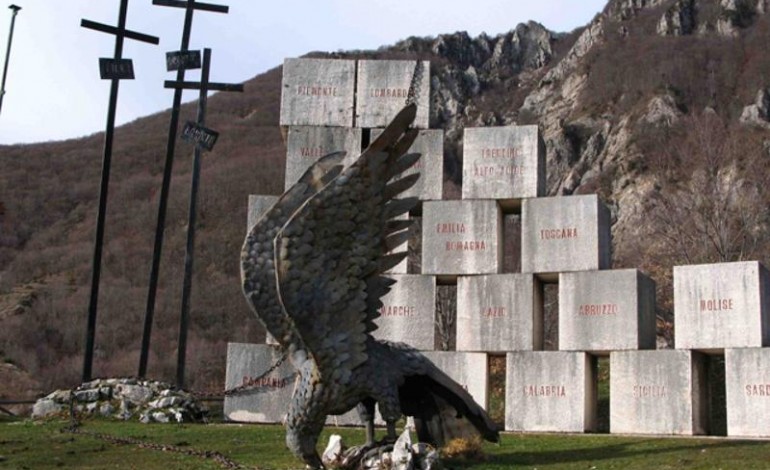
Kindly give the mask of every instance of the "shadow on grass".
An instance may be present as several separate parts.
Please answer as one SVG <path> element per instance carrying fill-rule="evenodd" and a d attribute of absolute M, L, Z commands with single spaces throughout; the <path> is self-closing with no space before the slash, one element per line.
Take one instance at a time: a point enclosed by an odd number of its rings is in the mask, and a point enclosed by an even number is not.
<path fill-rule="evenodd" d="M 481 462 L 472 462 L 456 461 L 448 462 L 451 468 L 456 468 L 460 469 L 478 466 L 485 468 L 511 468 L 517 466 L 564 464 L 583 462 L 587 463 L 605 460 L 630 459 L 681 452 L 699 452 L 706 447 L 709 451 L 720 448 L 733 448 L 738 449 L 759 446 L 766 446 L 768 442 L 752 441 L 696 442 L 668 445 L 660 439 L 650 439 L 591 447 L 579 446 L 568 449 L 548 450 L 505 449 L 511 445 L 505 442 L 497 454 L 493 449 L 487 461 Z M 522 442 L 514 446 L 526 447 L 526 443 Z"/>

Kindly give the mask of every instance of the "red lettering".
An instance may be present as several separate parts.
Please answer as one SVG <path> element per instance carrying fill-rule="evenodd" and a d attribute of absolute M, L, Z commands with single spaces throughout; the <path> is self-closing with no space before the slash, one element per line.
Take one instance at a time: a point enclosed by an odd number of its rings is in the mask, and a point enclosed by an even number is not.
<path fill-rule="evenodd" d="M 447 233 L 451 234 L 458 233 L 466 233 L 466 227 L 464 223 L 440 223 L 436 225 L 436 233 Z"/>
<path fill-rule="evenodd" d="M 700 311 L 703 312 L 712 312 L 728 310 L 734 310 L 734 300 L 731 298 L 726 299 L 718 298 L 713 299 L 702 299 L 699 301 Z"/>
<path fill-rule="evenodd" d="M 486 251 L 487 245 L 485 241 L 473 240 L 475 241 L 447 241 L 445 247 L 445 251 L 462 251 L 469 252 L 482 251 Z"/>
<path fill-rule="evenodd" d="M 570 239 L 574 239 L 578 238 L 578 228 L 563 228 L 561 229 L 544 229 L 540 231 L 541 240 L 551 240 Z"/>

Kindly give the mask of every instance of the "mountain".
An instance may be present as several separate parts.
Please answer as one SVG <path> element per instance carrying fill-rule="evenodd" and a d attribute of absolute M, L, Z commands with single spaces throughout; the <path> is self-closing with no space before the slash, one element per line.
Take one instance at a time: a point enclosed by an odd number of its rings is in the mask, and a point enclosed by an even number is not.
<path fill-rule="evenodd" d="M 416 58 L 431 60 L 431 127 L 445 129 L 445 198 L 460 198 L 463 127 L 539 124 L 547 146 L 548 195 L 598 193 L 613 211 L 614 267 L 640 267 L 657 281 L 661 341 L 672 340 L 672 265 L 757 258 L 767 263 L 770 244 L 769 191 L 766 184 L 770 171 L 770 59 L 765 52 L 770 39 L 768 0 L 612 0 L 587 26 L 568 33 L 555 33 L 531 21 L 502 35 L 473 37 L 461 32 L 430 38 L 413 37 L 374 51 L 312 53 L 308 56 L 381 59 Z M 80 378 L 103 135 L 97 134 L 84 139 L 0 148 L 0 360 L 13 364 L 14 374 L 26 373 L 24 386 L 0 388 L 0 394 L 17 394 L 75 384 Z M 244 234 L 248 194 L 281 193 L 285 150 L 278 123 L 281 71 L 278 67 L 247 82 L 244 94 L 218 94 L 210 97 L 208 125 L 222 134 L 215 150 L 203 158 L 187 374 L 195 390 L 221 390 L 227 341 L 262 342 L 264 333 L 247 308 L 239 288 L 239 252 Z M 107 219 L 94 370 L 98 376 L 134 374 L 136 370 L 169 114 L 165 111 L 119 127 L 116 134 Z M 149 373 L 157 379 L 173 379 L 182 278 L 191 148 L 179 143 L 175 162 Z M 193 118 L 195 103 L 184 106 L 182 120 Z"/>

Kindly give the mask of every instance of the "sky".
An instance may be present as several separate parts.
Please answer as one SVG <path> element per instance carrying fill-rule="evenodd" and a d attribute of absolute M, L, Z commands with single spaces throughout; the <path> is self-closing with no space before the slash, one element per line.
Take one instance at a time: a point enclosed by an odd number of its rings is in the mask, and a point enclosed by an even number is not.
<path fill-rule="evenodd" d="M 194 16 L 190 49 L 212 48 L 211 81 L 240 83 L 281 64 L 286 57 L 298 57 L 310 51 L 332 52 L 359 49 L 374 49 L 411 36 L 427 36 L 464 31 L 475 37 L 483 32 L 492 36 L 512 30 L 520 23 L 534 19 L 553 31 L 566 32 L 586 24 L 605 6 L 605 0 L 360 0 L 204 0 L 204 2 L 230 6 L 229 14 L 198 11 Z M 0 115 L 0 144 L 27 143 L 76 138 L 102 131 L 105 127 L 110 83 L 99 78 L 98 58 L 114 56 L 114 36 L 79 27 L 82 18 L 110 25 L 117 25 L 120 0 L 5 0 L 23 8 L 17 16 L 10 56 L 5 95 Z M 123 57 L 133 59 L 136 79 L 121 81 L 117 115 L 117 125 L 170 108 L 174 91 L 163 89 L 163 81 L 174 79 L 176 75 L 165 71 L 165 53 L 180 49 L 184 9 L 152 5 L 152 0 L 129 0 L 126 28 L 161 38 L 158 46 L 126 39 Z M 0 58 L 5 61 L 12 11 L 0 3 Z M 186 90 L 184 101 L 194 101 L 198 92 Z M 199 80 L 199 71 L 187 72 L 187 80 Z"/>

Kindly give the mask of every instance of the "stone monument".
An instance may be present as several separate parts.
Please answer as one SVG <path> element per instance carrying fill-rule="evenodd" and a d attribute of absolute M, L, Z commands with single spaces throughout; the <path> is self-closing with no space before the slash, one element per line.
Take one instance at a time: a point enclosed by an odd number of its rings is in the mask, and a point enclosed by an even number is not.
<path fill-rule="evenodd" d="M 495 274 L 500 272 L 502 264 L 502 246 L 500 242 L 502 235 L 502 213 L 496 201 L 426 201 L 423 206 L 422 249 L 422 273 L 452 279 L 459 275 L 488 274 Z"/>
<path fill-rule="evenodd" d="M 342 164 L 348 166 L 361 151 L 362 129 L 352 128 L 308 126 L 293 126 L 288 129 L 285 180 L 285 190 L 289 189 L 316 160 L 332 152 L 345 151 L 347 155 Z"/>
<path fill-rule="evenodd" d="M 464 276 L 458 278 L 457 335 L 457 350 L 498 353 L 512 351 L 541 350 L 543 345 L 543 307 L 539 282 L 532 274 L 500 274 L 496 275 Z"/>
<path fill-rule="evenodd" d="M 466 128 L 464 132 L 463 151 L 463 176 L 462 199 L 495 199 L 503 204 L 518 206 L 521 199 L 541 197 L 545 195 L 545 146 L 536 126 L 510 126 L 500 127 Z"/>
<path fill-rule="evenodd" d="M 676 321 L 675 346 L 679 349 L 689 349 L 713 352 L 726 348 L 766 347 L 770 344 L 770 311 L 768 291 L 768 270 L 757 261 L 701 265 L 681 266 L 674 267 L 674 309 Z"/>
<path fill-rule="evenodd" d="M 426 351 L 433 350 L 435 345 L 435 314 L 436 280 L 431 276 L 409 275 L 391 275 L 390 277 L 397 281 L 389 293 L 381 298 L 383 305 L 379 310 L 380 316 L 376 321 L 378 329 L 374 331 L 373 336 L 378 339 L 405 343 L 417 349 Z"/>
<path fill-rule="evenodd" d="M 540 351 L 538 352 L 511 352 L 507 356 L 506 401 L 505 430 L 510 431 L 555 432 L 572 432 L 579 433 L 595 430 L 597 421 L 596 359 L 586 353 L 553 351 Z"/>
<path fill-rule="evenodd" d="M 743 349 L 725 349 L 725 374 L 727 413 L 727 436 L 744 437 L 770 437 L 770 422 L 765 418 L 770 410 L 770 348 L 747 348 Z"/>
<path fill-rule="evenodd" d="M 522 272 L 539 274 L 544 279 L 555 281 L 559 272 L 604 270 L 611 267 L 611 254 L 610 216 L 607 208 L 596 195 L 574 196 L 525 199 L 522 206 L 522 239 L 521 244 Z"/>
<path fill-rule="evenodd" d="M 421 154 L 420 160 L 415 165 L 405 172 L 405 176 L 410 174 L 419 173 L 421 177 L 414 186 L 404 193 L 404 197 L 418 197 L 421 201 L 432 200 L 441 200 L 443 189 L 443 164 L 444 134 L 443 130 L 419 130 L 417 138 L 407 152 Z M 381 134 L 381 129 L 375 129 L 370 133 L 373 139 Z"/>
<path fill-rule="evenodd" d="M 280 126 L 326 126 L 353 127 L 356 66 L 355 60 L 303 59 L 288 58 L 284 61 L 281 99 Z"/>
<path fill-rule="evenodd" d="M 356 90 L 356 116 L 355 123 L 356 127 L 369 128 L 381 128 L 388 124 L 392 119 L 403 107 L 408 97 L 415 70 L 416 61 L 406 60 L 358 60 L 358 74 Z M 417 114 L 413 126 L 420 129 L 429 129 L 430 69 L 430 61 L 423 61 L 420 70 L 420 75 L 416 84 L 419 91 L 417 95 Z"/>
<path fill-rule="evenodd" d="M 692 351 L 672 350 L 652 351 L 623 351 L 610 353 L 610 433 L 669 434 L 686 435 L 703 434 L 707 431 L 707 406 L 704 357 Z"/>
<path fill-rule="evenodd" d="M 656 342 L 655 283 L 648 277 L 636 269 L 562 273 L 559 277 L 559 350 L 587 351 L 597 354 L 606 355 L 615 350 L 655 349 Z"/>

